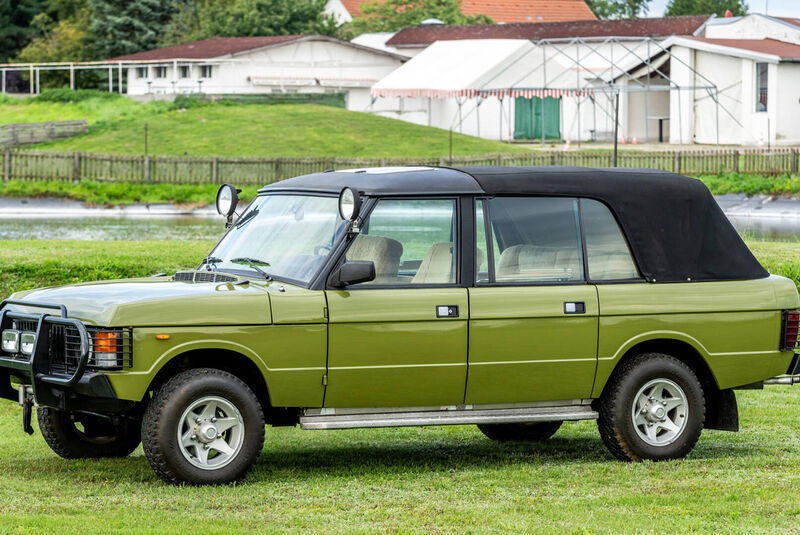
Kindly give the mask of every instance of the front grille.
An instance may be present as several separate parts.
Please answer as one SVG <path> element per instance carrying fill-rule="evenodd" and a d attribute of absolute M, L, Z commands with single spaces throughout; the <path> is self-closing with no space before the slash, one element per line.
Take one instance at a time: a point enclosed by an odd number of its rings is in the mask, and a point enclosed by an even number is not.
<path fill-rule="evenodd" d="M 210 272 L 191 271 L 187 272 L 178 272 L 174 275 L 173 280 L 187 282 L 194 282 L 198 283 L 203 282 L 211 282 L 215 283 L 230 282 L 234 282 L 238 281 L 238 278 L 233 276 L 223 274 L 215 272 Z"/>

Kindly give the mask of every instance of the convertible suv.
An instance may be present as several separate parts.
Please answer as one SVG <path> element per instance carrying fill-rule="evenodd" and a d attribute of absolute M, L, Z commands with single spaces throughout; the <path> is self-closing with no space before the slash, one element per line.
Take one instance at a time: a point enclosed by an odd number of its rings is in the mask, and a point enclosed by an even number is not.
<path fill-rule="evenodd" d="M 24 429 L 30 433 L 34 406 L 42 435 L 53 450 L 65 458 L 126 456 L 141 443 L 154 472 L 170 483 L 209 484 L 239 481 L 252 469 L 264 444 L 265 424 L 313 429 L 474 424 L 492 440 L 536 441 L 550 438 L 564 421 L 596 419 L 602 439 L 616 458 L 629 461 L 677 459 L 689 454 L 704 428 L 738 431 L 736 388 L 759 388 L 766 382 L 798 382 L 798 292 L 792 280 L 769 275 L 748 250 L 702 183 L 679 175 L 645 170 L 487 167 L 419 168 L 335 170 L 290 179 L 264 187 L 246 210 L 237 216 L 237 189 L 224 185 L 217 196 L 218 210 L 228 218 L 228 232 L 196 269 L 142 279 L 101 282 L 19 292 L 0 305 L 0 396 L 21 403 Z"/>

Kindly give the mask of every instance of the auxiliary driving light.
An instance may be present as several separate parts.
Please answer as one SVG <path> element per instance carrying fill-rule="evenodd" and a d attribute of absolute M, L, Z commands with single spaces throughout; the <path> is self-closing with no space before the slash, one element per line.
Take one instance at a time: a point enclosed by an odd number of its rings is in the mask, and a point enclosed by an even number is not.
<path fill-rule="evenodd" d="M 31 332 L 23 332 L 20 336 L 20 341 L 19 345 L 21 354 L 30 355 L 33 353 L 35 342 L 36 337 L 35 333 Z"/>
<path fill-rule="evenodd" d="M 6 330 L 2 332 L 2 350 L 9 353 L 19 353 L 19 344 L 20 332 L 17 330 Z"/>

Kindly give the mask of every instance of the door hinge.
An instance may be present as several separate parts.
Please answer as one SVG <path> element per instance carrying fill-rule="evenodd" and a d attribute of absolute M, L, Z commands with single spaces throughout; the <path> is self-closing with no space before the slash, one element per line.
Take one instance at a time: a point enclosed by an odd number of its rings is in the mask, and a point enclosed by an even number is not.
<path fill-rule="evenodd" d="M 326 374 L 325 373 L 322 377 L 322 384 L 323 386 L 327 386 L 328 384 L 328 375 Z"/>
<path fill-rule="evenodd" d="M 323 310 L 323 317 L 326 319 L 328 319 L 328 307 L 324 307 Z"/>

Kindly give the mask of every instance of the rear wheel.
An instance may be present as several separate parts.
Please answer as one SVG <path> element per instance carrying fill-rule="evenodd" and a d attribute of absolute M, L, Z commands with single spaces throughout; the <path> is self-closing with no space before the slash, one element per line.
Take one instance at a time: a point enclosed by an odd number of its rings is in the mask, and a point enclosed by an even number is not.
<path fill-rule="evenodd" d="M 137 448 L 140 442 L 140 428 L 136 420 L 130 421 L 124 420 L 117 426 L 111 418 L 81 413 L 75 413 L 49 408 L 38 408 L 37 413 L 39 427 L 46 442 L 53 451 L 62 457 L 69 459 L 85 458 L 126 457 Z"/>
<path fill-rule="evenodd" d="M 496 441 L 543 441 L 548 439 L 554 435 L 562 425 L 563 421 L 554 421 L 552 422 L 520 423 L 514 424 L 481 424 L 477 426 L 482 433 L 489 438 Z"/>
<path fill-rule="evenodd" d="M 598 426 L 602 439 L 613 455 L 619 459 L 627 461 L 653 460 L 658 461 L 685 457 L 693 448 L 702 432 L 705 416 L 705 403 L 703 390 L 697 376 L 686 364 L 671 356 L 657 353 L 649 353 L 635 356 L 623 364 L 607 386 L 607 391 L 600 400 Z"/>
<path fill-rule="evenodd" d="M 165 481 L 174 484 L 186 483 L 195 485 L 227 483 L 243 479 L 251 470 L 259 457 L 264 442 L 265 424 L 261 405 L 253 392 L 243 381 L 231 374 L 217 369 L 201 368 L 182 372 L 171 379 L 159 389 L 146 410 L 142 425 L 143 448 L 146 456 L 155 472 Z"/>

